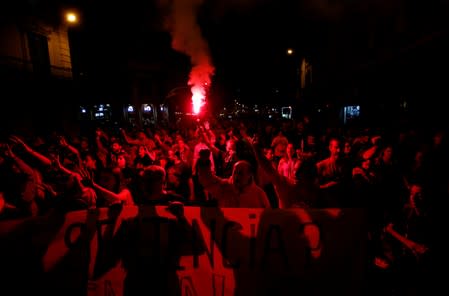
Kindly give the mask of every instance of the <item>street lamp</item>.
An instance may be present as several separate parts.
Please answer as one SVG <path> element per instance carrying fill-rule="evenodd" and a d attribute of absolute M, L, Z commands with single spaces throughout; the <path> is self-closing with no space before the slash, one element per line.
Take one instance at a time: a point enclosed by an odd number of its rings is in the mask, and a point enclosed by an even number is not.
<path fill-rule="evenodd" d="M 300 100 L 300 93 L 301 87 L 300 83 L 301 79 L 301 73 L 300 62 L 298 59 L 298 55 L 293 48 L 287 48 L 286 53 L 289 58 L 287 59 L 292 59 L 293 65 L 294 63 L 295 73 L 294 80 L 295 92 L 295 96 L 296 100 Z"/>
<path fill-rule="evenodd" d="M 73 36 L 74 32 L 79 31 L 80 18 L 80 14 L 77 8 L 72 8 L 70 9 L 64 9 L 61 13 L 61 17 L 63 17 L 63 20 L 61 24 L 61 28 L 66 31 L 67 37 L 67 44 L 69 52 L 71 64 L 71 75 L 72 77 L 81 75 L 79 71 L 78 65 L 79 61 L 79 55 L 77 54 L 78 50 L 76 50 L 74 45 L 78 45 L 76 41 L 74 43 L 75 36 Z"/>
<path fill-rule="evenodd" d="M 65 14 L 65 18 L 67 22 L 67 23 L 72 24 L 74 24 L 78 22 L 78 17 L 76 13 L 74 12 L 68 12 Z"/>
<path fill-rule="evenodd" d="M 293 64 L 294 62 L 296 72 L 295 77 L 296 99 L 299 102 L 304 100 L 304 93 L 306 88 L 311 84 L 312 78 L 312 66 L 310 62 L 304 57 L 300 57 L 300 55 L 291 48 L 286 49 L 286 54 L 293 59 Z"/>

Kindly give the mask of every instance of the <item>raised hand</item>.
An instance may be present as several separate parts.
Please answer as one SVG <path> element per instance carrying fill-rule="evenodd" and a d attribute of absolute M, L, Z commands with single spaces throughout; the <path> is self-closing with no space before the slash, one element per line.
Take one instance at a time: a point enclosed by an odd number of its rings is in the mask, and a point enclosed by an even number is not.
<path fill-rule="evenodd" d="M 21 139 L 18 137 L 14 135 L 13 135 L 11 136 L 10 136 L 9 140 L 13 143 L 17 145 L 22 146 L 24 149 L 29 150 L 30 150 L 29 146 Z"/>
<path fill-rule="evenodd" d="M 66 140 L 63 136 L 60 136 L 59 139 L 59 145 L 63 147 L 65 147 L 69 146 Z"/>
<path fill-rule="evenodd" d="M 418 257 L 424 254 L 428 251 L 428 249 L 425 245 L 417 243 L 411 243 L 409 247 L 413 253 L 414 255 Z"/>
<path fill-rule="evenodd" d="M 173 215 L 179 219 L 179 218 L 184 217 L 184 204 L 178 201 L 171 201 L 173 202 L 169 202 L 169 204 L 167 208 L 167 212 L 168 211 L 173 214 Z"/>
<path fill-rule="evenodd" d="M 9 144 L 5 144 L 4 156 L 9 158 L 12 159 L 16 156 L 15 155 L 10 145 Z"/>
<path fill-rule="evenodd" d="M 89 187 L 93 187 L 94 185 L 94 183 L 92 173 L 91 173 L 85 168 L 81 168 L 78 172 L 82 180 L 81 181 L 83 185 Z"/>

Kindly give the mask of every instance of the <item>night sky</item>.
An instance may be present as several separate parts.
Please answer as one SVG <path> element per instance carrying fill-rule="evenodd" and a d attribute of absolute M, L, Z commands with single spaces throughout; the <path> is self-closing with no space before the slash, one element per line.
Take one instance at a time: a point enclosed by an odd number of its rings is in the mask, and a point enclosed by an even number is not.
<path fill-rule="evenodd" d="M 424 3 L 403 0 L 184 0 L 200 3 L 195 19 L 200 26 L 201 33 L 210 50 L 210 55 L 215 71 L 212 81 L 212 90 L 225 100 L 237 97 L 249 102 L 289 101 L 293 97 L 297 80 L 296 71 L 301 57 L 306 57 L 312 62 L 314 87 L 318 97 L 337 96 L 352 96 L 362 93 L 383 92 L 393 86 L 403 90 L 406 84 L 417 85 L 427 79 L 431 88 L 439 81 L 444 81 L 448 77 L 432 74 L 447 69 L 448 19 L 449 9 L 448 0 L 432 0 Z M 81 73 L 83 78 L 100 89 L 107 90 L 112 85 L 117 87 L 132 78 L 130 67 L 153 69 L 155 74 L 148 78 L 161 85 L 161 92 L 186 83 L 190 69 L 189 57 L 171 48 L 171 37 L 164 24 L 170 12 L 170 6 L 174 0 L 120 1 L 90 0 L 27 0 L 31 3 L 63 3 L 63 7 L 79 9 L 81 23 L 70 29 L 73 64 L 76 73 Z M 295 50 L 295 56 L 287 56 L 287 47 Z"/>
<path fill-rule="evenodd" d="M 357 81 L 363 76 L 370 81 L 371 75 L 378 76 L 379 68 L 414 63 L 426 56 L 426 47 L 439 47 L 442 39 L 447 45 L 447 28 L 445 21 L 449 12 L 448 1 L 427 1 L 425 6 L 414 1 L 390 0 L 369 0 L 365 1 L 329 0 L 280 1 L 276 0 L 204 0 L 196 17 L 205 40 L 209 46 L 212 60 L 216 69 L 212 85 L 228 96 L 239 96 L 249 100 L 260 98 L 266 101 L 273 98 L 271 94 L 278 88 L 282 94 L 290 95 L 296 78 L 295 73 L 300 56 L 308 56 L 314 67 L 314 79 L 321 90 L 332 89 L 344 83 L 349 87 L 363 85 L 364 81 Z M 107 1 L 76 1 L 83 14 L 83 26 L 76 29 L 79 44 L 74 48 L 80 52 L 79 57 L 85 71 L 100 75 L 111 73 L 110 68 L 126 72 L 126 65 L 130 59 L 159 65 L 165 69 L 164 79 L 178 83 L 187 77 L 190 67 L 188 58 L 172 50 L 170 46 L 170 36 L 164 29 L 164 20 L 168 10 L 161 8 L 160 2 L 167 4 L 168 0 L 137 1 L 115 2 Z M 286 48 L 293 48 L 297 56 L 286 56 Z"/>

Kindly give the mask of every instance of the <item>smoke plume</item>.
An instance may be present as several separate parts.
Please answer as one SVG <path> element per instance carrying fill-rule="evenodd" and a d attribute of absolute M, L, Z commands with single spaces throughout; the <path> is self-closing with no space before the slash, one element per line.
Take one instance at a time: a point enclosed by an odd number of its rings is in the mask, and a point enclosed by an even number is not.
<path fill-rule="evenodd" d="M 202 34 L 197 18 L 198 11 L 205 0 L 171 0 L 169 8 L 169 14 L 167 20 L 167 27 L 171 35 L 172 41 L 172 48 L 177 51 L 186 54 L 190 59 L 192 68 L 189 75 L 188 85 L 191 86 L 193 109 L 194 113 L 199 113 L 201 107 L 204 103 L 207 91 L 211 84 L 211 79 L 215 70 L 212 62 L 208 45 Z"/>

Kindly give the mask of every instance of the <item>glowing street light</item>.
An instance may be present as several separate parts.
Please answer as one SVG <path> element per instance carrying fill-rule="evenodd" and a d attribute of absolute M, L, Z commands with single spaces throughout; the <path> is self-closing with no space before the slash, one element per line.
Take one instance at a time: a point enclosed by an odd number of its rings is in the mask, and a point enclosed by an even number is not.
<path fill-rule="evenodd" d="M 73 24 L 78 22 L 78 18 L 77 14 L 76 14 L 73 12 L 67 12 L 65 16 L 65 18 L 68 23 Z"/>
<path fill-rule="evenodd" d="M 287 54 L 289 55 L 293 55 L 294 52 L 293 49 L 289 48 L 288 50 L 287 48 Z"/>

